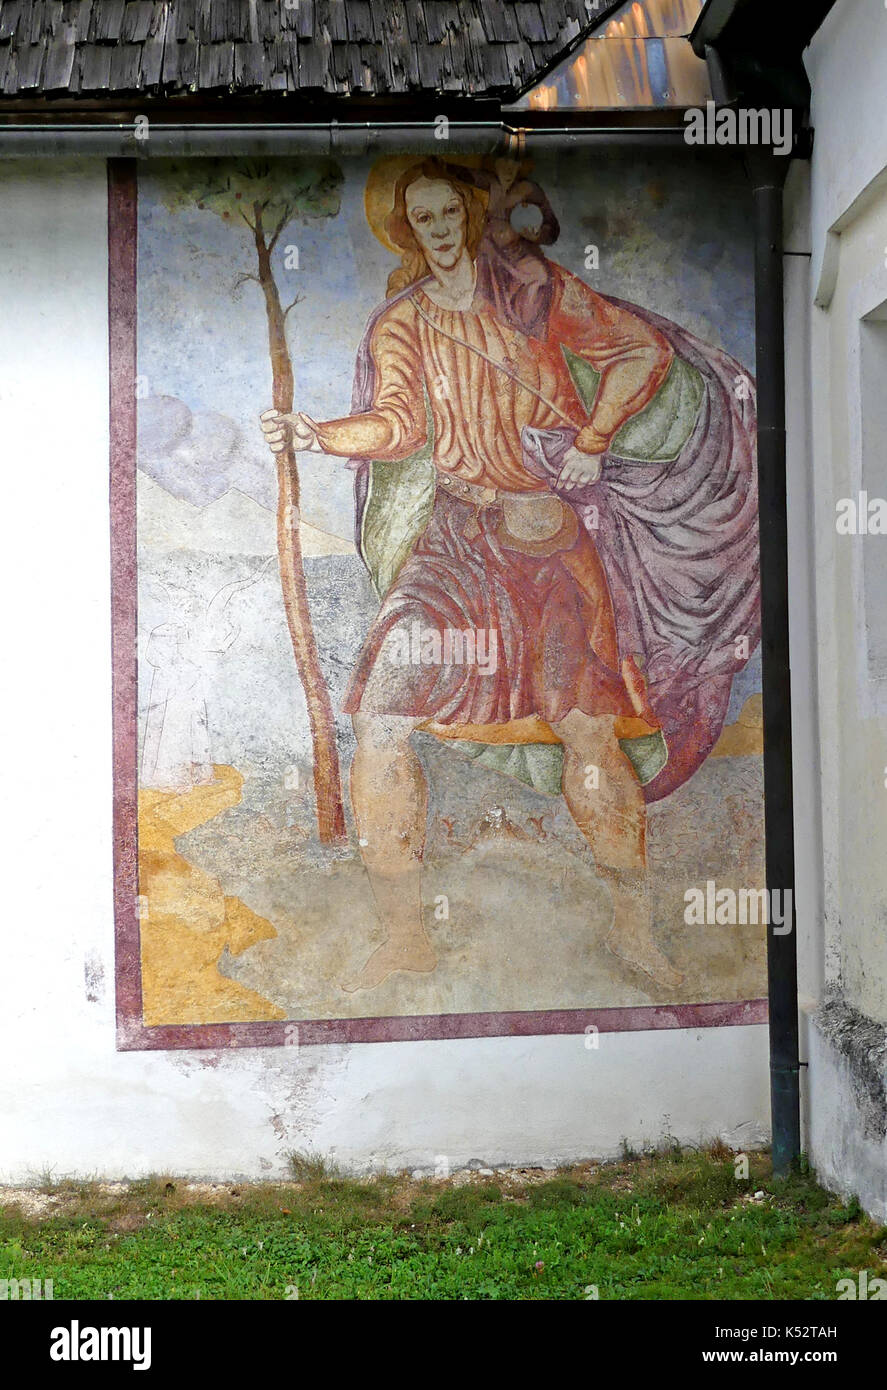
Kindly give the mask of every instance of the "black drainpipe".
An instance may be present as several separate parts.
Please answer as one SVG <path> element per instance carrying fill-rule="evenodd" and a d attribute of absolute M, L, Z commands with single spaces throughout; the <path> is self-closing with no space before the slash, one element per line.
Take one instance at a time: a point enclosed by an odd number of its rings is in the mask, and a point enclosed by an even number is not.
<path fill-rule="evenodd" d="M 753 193 L 755 240 L 755 305 L 758 424 L 757 437 L 762 635 L 766 878 L 772 908 L 773 892 L 781 890 L 785 917 L 777 935 L 771 921 L 767 939 L 773 1174 L 785 1177 L 798 1162 L 801 1153 L 795 885 L 786 491 L 785 368 L 783 278 L 783 190 L 790 157 L 749 147 L 745 162 Z M 791 42 L 772 50 L 765 77 L 759 60 L 767 39 L 755 39 L 755 51 L 749 50 L 749 31 L 742 24 L 754 11 L 744 0 L 709 0 L 691 37 L 695 53 L 706 58 L 713 95 L 719 103 L 759 108 L 792 107 L 795 156 L 809 157 L 813 133 L 802 120 L 808 86 L 799 55 L 834 0 L 816 0 L 808 5 L 810 24 L 800 32 L 796 15 L 791 18 Z"/>
<path fill-rule="evenodd" d="M 762 623 L 765 825 L 766 876 L 771 904 L 774 890 L 781 890 L 785 919 L 777 934 L 771 921 L 767 938 L 773 1170 L 776 1176 L 785 1176 L 800 1158 L 799 1050 L 792 777 L 792 751 L 786 489 L 785 360 L 783 298 L 783 189 L 789 159 L 751 150 L 747 165 L 753 189 L 755 236 L 755 304 L 758 425 L 757 432 Z"/>

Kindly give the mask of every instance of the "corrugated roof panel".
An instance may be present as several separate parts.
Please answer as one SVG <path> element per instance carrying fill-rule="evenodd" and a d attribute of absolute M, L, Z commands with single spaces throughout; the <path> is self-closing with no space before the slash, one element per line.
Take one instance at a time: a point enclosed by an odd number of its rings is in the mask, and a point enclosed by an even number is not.
<path fill-rule="evenodd" d="M 529 90 L 518 106 L 539 109 L 635 109 L 698 106 L 711 96 L 706 63 L 695 56 L 687 37 L 702 7 L 702 0 L 623 0 L 622 5 L 610 5 L 595 30 L 549 71 L 545 78 L 532 84 L 532 75 L 522 83 Z"/>

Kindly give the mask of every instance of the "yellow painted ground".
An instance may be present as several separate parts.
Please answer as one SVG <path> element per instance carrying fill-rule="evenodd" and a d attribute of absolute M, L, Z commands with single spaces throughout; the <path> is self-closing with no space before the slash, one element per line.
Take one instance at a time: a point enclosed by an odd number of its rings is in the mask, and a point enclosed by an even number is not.
<path fill-rule="evenodd" d="M 720 736 L 710 756 L 763 755 L 763 724 L 762 695 L 758 693 L 749 697 L 744 703 L 735 723 L 724 727 Z"/>
<path fill-rule="evenodd" d="M 243 777 L 235 768 L 215 765 L 213 782 L 181 792 L 142 790 L 139 795 L 139 893 L 142 901 L 141 948 L 144 1023 L 149 1026 L 283 1019 L 292 1015 L 256 991 L 221 975 L 216 967 L 226 948 L 235 957 L 257 943 L 278 937 L 275 926 L 249 909 L 240 899 L 224 895 L 219 880 L 190 863 L 175 847 L 174 838 L 208 821 L 241 801 Z M 761 755 L 763 744 L 762 697 L 758 694 L 747 699 L 735 723 L 724 728 L 711 756 Z"/>
<path fill-rule="evenodd" d="M 224 896 L 219 881 L 190 863 L 175 849 L 174 839 L 240 802 L 243 778 L 233 767 L 214 766 L 215 781 L 180 793 L 143 789 L 139 795 L 139 876 L 143 1017 L 147 1026 L 283 1019 L 286 1012 L 252 990 L 220 975 L 216 967 L 225 947 L 235 956 L 260 940 L 276 937 L 276 929 L 235 897 Z"/>

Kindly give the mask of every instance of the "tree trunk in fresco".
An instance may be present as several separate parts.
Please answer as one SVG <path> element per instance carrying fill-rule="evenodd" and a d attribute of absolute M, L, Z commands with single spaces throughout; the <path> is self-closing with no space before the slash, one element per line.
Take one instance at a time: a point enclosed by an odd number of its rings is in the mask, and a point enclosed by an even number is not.
<path fill-rule="evenodd" d="M 300 536 L 300 483 L 293 444 L 289 443 L 277 456 L 278 486 L 277 535 L 283 598 L 296 664 L 306 698 L 313 748 L 313 770 L 318 830 L 320 843 L 333 844 L 346 839 L 342 788 L 334 715 L 329 692 L 320 664 L 309 607 Z M 264 233 L 260 206 L 256 205 L 255 242 L 258 259 L 258 278 L 265 298 L 272 372 L 272 405 L 282 413 L 292 413 L 294 384 L 292 364 L 285 336 L 285 316 L 271 265 L 271 252 Z"/>

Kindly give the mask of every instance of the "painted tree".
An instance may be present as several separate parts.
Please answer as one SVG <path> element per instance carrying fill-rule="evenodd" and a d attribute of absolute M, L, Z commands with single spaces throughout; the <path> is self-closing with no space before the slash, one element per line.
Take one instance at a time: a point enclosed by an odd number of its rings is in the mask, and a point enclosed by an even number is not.
<path fill-rule="evenodd" d="M 341 170 L 330 160 L 235 161 L 195 158 L 170 163 L 164 182 L 166 204 L 173 212 L 194 206 L 212 212 L 239 234 L 248 235 L 255 250 L 255 271 L 238 276 L 237 285 L 254 280 L 263 294 L 268 327 L 273 407 L 286 414 L 293 411 L 294 372 L 286 332 L 288 315 L 301 298 L 299 294 L 284 308 L 272 264 L 272 255 L 290 223 L 336 216 L 340 205 Z M 331 844 L 346 838 L 341 779 L 332 702 L 319 660 L 309 606 L 300 537 L 300 483 L 296 455 L 291 443 L 276 456 L 278 473 L 277 534 L 283 599 L 296 665 L 306 699 L 313 749 L 313 771 L 318 831 L 321 842 Z"/>

